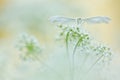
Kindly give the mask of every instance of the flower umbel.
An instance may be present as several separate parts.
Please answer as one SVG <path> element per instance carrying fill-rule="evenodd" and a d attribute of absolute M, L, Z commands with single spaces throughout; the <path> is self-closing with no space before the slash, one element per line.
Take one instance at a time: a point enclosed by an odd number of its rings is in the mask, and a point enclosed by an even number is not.
<path fill-rule="evenodd" d="M 26 33 L 22 34 L 21 34 L 17 43 L 17 45 L 16 45 L 19 50 L 20 52 L 21 50 L 21 54 L 23 55 L 21 55 L 24 59 L 29 58 L 34 59 L 40 54 L 42 49 L 41 48 L 39 45 L 38 40 L 33 36 L 29 35 Z"/>

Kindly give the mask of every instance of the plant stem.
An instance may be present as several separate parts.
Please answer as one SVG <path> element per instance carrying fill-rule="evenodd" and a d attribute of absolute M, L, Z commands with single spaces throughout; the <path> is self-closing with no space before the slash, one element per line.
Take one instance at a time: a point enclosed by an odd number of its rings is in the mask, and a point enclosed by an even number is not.
<path fill-rule="evenodd" d="M 87 54 L 84 59 L 80 67 L 80 71 L 78 72 L 81 72 L 84 66 L 86 61 L 87 61 L 89 54 Z M 80 76 L 80 78 L 81 78 L 81 77 Z"/>
<path fill-rule="evenodd" d="M 77 47 L 82 40 L 81 36 L 75 45 L 74 49 L 73 50 L 73 55 L 74 57 Z"/>
<path fill-rule="evenodd" d="M 89 73 L 97 63 L 97 62 L 101 60 L 101 58 L 105 55 L 102 54 L 93 64 L 88 70 L 85 75 L 84 77 L 88 75 Z"/>
<path fill-rule="evenodd" d="M 96 65 L 99 60 L 101 60 L 101 58 L 105 55 L 101 55 L 96 61 L 89 69 L 88 72 L 90 72 L 95 65 Z"/>
<path fill-rule="evenodd" d="M 82 39 L 81 36 L 75 45 L 74 50 L 73 48 L 72 60 L 72 67 L 73 79 L 74 80 L 74 76 L 75 72 L 74 67 L 75 67 L 74 64 L 74 59 L 76 50 L 79 44 Z"/>
<path fill-rule="evenodd" d="M 69 36 L 69 32 L 67 32 L 65 42 L 66 40 L 66 45 L 67 53 L 69 56 L 68 44 Z"/>
<path fill-rule="evenodd" d="M 66 49 L 67 53 L 68 63 L 69 67 L 70 79 L 73 80 L 72 73 L 71 63 L 69 51 L 69 44 L 68 46 L 69 38 L 69 33 L 71 32 L 67 32 L 65 42 L 66 40 Z"/>

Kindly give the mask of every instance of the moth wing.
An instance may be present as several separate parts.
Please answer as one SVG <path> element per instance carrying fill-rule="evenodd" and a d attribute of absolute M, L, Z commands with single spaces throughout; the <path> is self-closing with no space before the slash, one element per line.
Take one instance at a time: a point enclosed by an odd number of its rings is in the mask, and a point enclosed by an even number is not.
<path fill-rule="evenodd" d="M 68 23 L 75 22 L 75 19 L 63 17 L 58 16 L 54 16 L 50 18 L 50 21 L 54 23 L 59 23 L 64 24 Z"/>
<path fill-rule="evenodd" d="M 84 19 L 85 22 L 93 24 L 102 23 L 109 23 L 109 22 L 111 19 L 107 17 L 103 17 L 99 16 L 97 17 L 93 17 Z"/>

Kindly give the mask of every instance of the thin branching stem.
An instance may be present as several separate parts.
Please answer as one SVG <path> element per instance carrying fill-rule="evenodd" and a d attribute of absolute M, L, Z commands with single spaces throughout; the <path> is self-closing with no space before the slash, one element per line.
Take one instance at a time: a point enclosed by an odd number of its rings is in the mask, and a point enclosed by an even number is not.
<path fill-rule="evenodd" d="M 85 74 L 84 77 L 88 75 L 93 68 L 104 56 L 103 53 L 91 66 Z M 83 79 L 82 78 L 82 80 L 83 80 Z"/>
<path fill-rule="evenodd" d="M 81 72 L 89 56 L 89 54 L 87 54 L 84 59 L 82 63 L 79 68 L 81 70 L 78 72 L 82 73 Z M 81 77 L 80 78 L 81 80 Z"/>
<path fill-rule="evenodd" d="M 79 44 L 82 40 L 81 36 L 75 45 L 75 46 L 73 50 L 73 56 L 74 56 L 77 48 Z"/>
<path fill-rule="evenodd" d="M 68 43 L 69 45 L 68 41 L 69 43 L 69 38 L 70 32 L 68 31 L 66 35 L 65 42 L 66 40 L 66 49 L 67 53 L 68 63 L 69 67 L 70 79 L 73 80 L 72 73 L 72 69 L 71 71 L 72 67 L 71 69 L 71 63 L 69 51 L 69 47 Z"/>
<path fill-rule="evenodd" d="M 73 48 L 72 60 L 72 67 L 73 79 L 74 80 L 74 76 L 75 72 L 74 67 L 75 67 L 74 60 L 76 50 L 82 38 L 79 38 L 79 39 L 75 45 L 74 50 Z"/>
<path fill-rule="evenodd" d="M 69 55 L 69 51 L 68 48 L 69 50 L 68 46 L 69 34 L 69 32 L 67 32 L 65 42 L 66 40 L 66 47 L 68 56 Z"/>
<path fill-rule="evenodd" d="M 81 71 L 83 67 L 84 66 L 86 61 L 87 61 L 89 54 L 87 54 L 84 59 L 80 67 Z"/>
<path fill-rule="evenodd" d="M 102 59 L 104 55 L 102 54 L 93 64 L 88 70 L 87 73 L 88 74 L 93 68 L 97 63 L 97 62 L 101 60 L 101 57 Z"/>

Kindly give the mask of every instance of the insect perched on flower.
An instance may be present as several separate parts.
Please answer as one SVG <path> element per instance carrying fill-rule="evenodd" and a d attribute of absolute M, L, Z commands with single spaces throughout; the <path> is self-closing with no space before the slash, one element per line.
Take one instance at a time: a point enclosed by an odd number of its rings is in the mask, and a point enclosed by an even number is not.
<path fill-rule="evenodd" d="M 76 18 L 76 19 L 64 17 L 58 16 L 54 16 L 50 18 L 50 21 L 54 23 L 64 24 L 68 24 L 72 23 L 73 25 L 73 23 L 78 25 L 82 25 L 84 23 L 99 24 L 97 23 L 108 23 L 111 19 L 109 17 L 95 16 L 97 17 L 83 18 L 84 19 L 80 18 Z"/>

